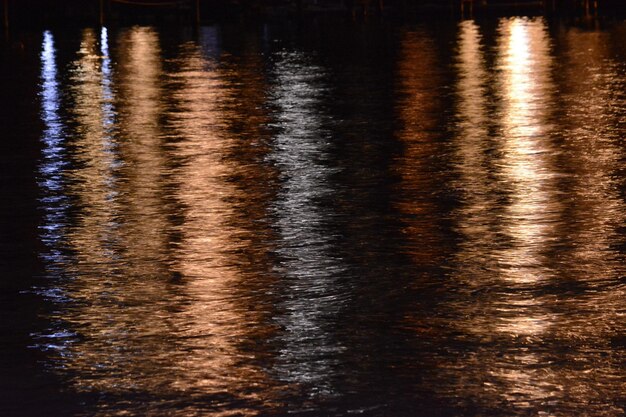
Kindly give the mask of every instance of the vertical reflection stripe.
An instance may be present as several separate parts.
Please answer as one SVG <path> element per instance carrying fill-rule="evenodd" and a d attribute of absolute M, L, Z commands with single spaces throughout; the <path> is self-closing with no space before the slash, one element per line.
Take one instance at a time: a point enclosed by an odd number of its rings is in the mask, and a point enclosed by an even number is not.
<path fill-rule="evenodd" d="M 276 319 L 285 331 L 281 338 L 282 348 L 276 364 L 276 371 L 280 378 L 307 392 L 311 398 L 332 397 L 335 393 L 332 385 L 333 369 L 343 348 L 333 337 L 333 323 L 346 299 L 336 281 L 345 267 L 333 249 L 334 237 L 328 225 L 333 221 L 333 208 L 323 202 L 332 196 L 333 190 L 330 177 L 334 171 L 328 160 L 330 141 L 329 133 L 324 126 L 324 116 L 321 106 L 324 89 L 324 69 L 311 63 L 304 54 L 294 51 L 283 51 L 278 54 L 275 64 L 275 84 L 272 99 L 277 109 L 276 118 L 278 133 L 274 139 L 274 148 L 270 156 L 281 176 L 281 186 L 272 211 L 279 234 L 278 250 L 281 260 L 278 270 L 284 279 L 282 308 L 285 313 Z"/>

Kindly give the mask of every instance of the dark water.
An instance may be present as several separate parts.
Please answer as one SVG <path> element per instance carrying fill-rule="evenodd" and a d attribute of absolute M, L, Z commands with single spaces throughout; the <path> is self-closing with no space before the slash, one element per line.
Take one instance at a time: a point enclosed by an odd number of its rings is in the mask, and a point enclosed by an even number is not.
<path fill-rule="evenodd" d="M 202 27 L 198 31 L 149 27 L 48 30 L 11 39 L 0 48 L 2 229 L 0 415 L 159 416 L 311 415 L 321 416 L 623 416 L 626 408 L 626 22 L 579 27 L 538 17 L 416 24 L 366 23 L 316 23 Z"/>

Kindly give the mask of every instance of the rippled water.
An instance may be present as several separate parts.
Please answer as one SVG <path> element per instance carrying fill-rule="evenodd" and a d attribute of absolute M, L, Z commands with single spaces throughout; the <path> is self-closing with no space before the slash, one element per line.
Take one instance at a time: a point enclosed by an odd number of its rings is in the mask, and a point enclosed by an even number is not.
<path fill-rule="evenodd" d="M 76 30 L 44 30 L 0 47 L 2 145 L 2 331 L 1 415 L 80 415 L 543 416 L 623 416 L 626 408 L 626 22 L 581 27 L 537 17 L 419 24 L 311 22 L 241 26 L 204 26 L 197 31 L 142 26 Z"/>

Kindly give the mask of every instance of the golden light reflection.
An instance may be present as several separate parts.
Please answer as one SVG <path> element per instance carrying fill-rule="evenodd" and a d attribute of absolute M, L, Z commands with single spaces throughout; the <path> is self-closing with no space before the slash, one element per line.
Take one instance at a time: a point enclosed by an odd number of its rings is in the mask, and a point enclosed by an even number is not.
<path fill-rule="evenodd" d="M 118 117 L 119 133 L 119 147 L 123 160 L 119 173 L 128 179 L 123 185 L 120 201 L 125 221 L 123 241 L 125 246 L 124 251 L 134 261 L 128 265 L 135 270 L 130 272 L 136 276 L 156 276 L 166 273 L 168 267 L 157 260 L 167 258 L 168 250 L 168 231 L 165 206 L 162 196 L 166 184 L 163 174 L 166 170 L 161 119 L 163 113 L 162 66 L 160 42 L 156 31 L 149 27 L 134 27 L 120 33 L 117 40 L 120 59 L 118 66 L 116 81 L 118 91 L 119 113 Z"/>
<path fill-rule="evenodd" d="M 253 131 L 258 128 L 249 107 L 263 99 L 263 85 L 256 74 L 229 65 L 217 52 L 217 31 L 203 27 L 202 43 L 189 42 L 181 46 L 178 70 L 169 74 L 176 87 L 172 98 L 176 105 L 169 123 L 178 140 L 170 145 L 171 156 L 180 163 L 173 177 L 176 188 L 176 199 L 184 209 L 173 267 L 185 282 L 182 292 L 188 301 L 174 318 L 178 328 L 177 336 L 184 341 L 175 376 L 170 383 L 175 390 L 201 396 L 226 394 L 238 405 L 235 410 L 215 411 L 215 415 L 257 415 L 261 410 L 248 407 L 252 404 L 276 406 L 275 386 L 266 368 L 256 362 L 253 354 L 241 347 L 244 342 L 270 337 L 271 329 L 264 320 L 268 312 L 255 303 L 255 285 L 263 285 L 260 290 L 265 292 L 270 282 L 258 283 L 259 274 L 266 275 L 264 262 L 263 229 L 260 221 L 263 199 L 254 188 L 254 178 L 264 177 L 261 168 L 246 160 L 261 150 L 258 136 L 245 141 L 230 131 L 232 124 L 243 119 Z M 243 108 L 239 101 L 242 93 L 249 100 Z M 254 62 L 251 67 L 256 69 L 261 62 Z M 239 177 L 239 181 L 232 181 L 232 177 Z"/>
<path fill-rule="evenodd" d="M 74 104 L 73 109 L 78 127 L 78 133 L 74 149 L 73 159 L 80 168 L 73 170 L 70 174 L 72 180 L 68 192 L 77 196 L 80 200 L 78 204 L 83 212 L 78 227 L 70 233 L 69 238 L 76 251 L 78 273 L 82 275 L 81 266 L 85 266 L 93 272 L 93 268 L 102 268 L 101 273 L 106 273 L 114 256 L 106 247 L 116 238 L 111 234 L 115 229 L 115 198 L 117 191 L 114 176 L 116 160 L 114 140 L 110 131 L 113 115 L 111 109 L 112 98 L 108 85 L 111 81 L 104 68 L 109 64 L 109 57 L 103 57 L 101 47 L 106 48 L 106 43 L 102 43 L 103 37 L 97 37 L 92 28 L 83 31 L 78 58 L 73 64 L 71 82 L 73 89 Z M 101 40 L 100 46 L 97 39 Z"/>
<path fill-rule="evenodd" d="M 180 390 L 194 390 L 209 392 L 228 391 L 242 393 L 245 385 L 255 379 L 256 369 L 243 365 L 236 343 L 246 337 L 245 313 L 237 302 L 236 291 L 242 278 L 236 257 L 232 254 L 244 249 L 244 242 L 237 239 L 238 227 L 230 221 L 236 216 L 235 202 L 240 191 L 228 178 L 236 169 L 229 160 L 228 151 L 235 145 L 225 130 L 232 106 L 231 89 L 215 62 L 209 61 L 195 44 L 187 44 L 182 53 L 182 68 L 174 76 L 179 86 L 173 98 L 179 103 L 177 117 L 171 123 L 182 139 L 175 144 L 172 154 L 183 163 L 175 176 L 179 184 L 178 199 L 185 208 L 185 219 L 180 228 L 180 240 L 174 266 L 186 280 L 185 291 L 193 300 L 184 310 L 180 318 L 183 323 L 189 323 L 180 334 L 188 340 L 188 348 L 192 353 L 181 360 L 180 367 L 192 377 L 182 377 L 173 382 L 173 387 Z M 250 414 L 256 414 L 251 410 L 246 410 Z"/>
<path fill-rule="evenodd" d="M 477 251 L 481 248 L 488 253 L 488 243 L 496 240 L 495 232 L 490 223 L 496 204 L 490 173 L 494 168 L 488 153 L 494 144 L 490 137 L 490 119 L 487 99 L 488 74 L 485 61 L 485 54 L 479 27 L 474 21 L 466 20 L 459 25 L 459 35 L 456 64 L 458 75 L 457 92 L 458 96 L 457 127 L 459 132 L 454 146 L 456 167 L 460 174 L 459 187 L 464 191 L 462 198 L 464 203 L 461 207 L 459 217 L 464 220 L 459 224 L 460 232 L 466 236 L 466 242 L 460 245 L 470 251 Z M 485 239 L 474 239 L 480 235 Z"/>
<path fill-rule="evenodd" d="M 63 287 L 70 301 L 62 318 L 82 339 L 82 343 L 70 344 L 63 366 L 79 375 L 73 388 L 79 391 L 122 392 L 132 389 L 145 389 L 149 380 L 144 378 L 151 370 L 168 366 L 167 359 L 155 353 L 151 359 L 139 360 L 147 349 L 157 352 L 163 347 L 155 342 L 156 337 L 166 339 L 170 332 L 167 321 L 158 319 L 163 316 L 162 304 L 154 301 L 165 298 L 165 292 L 156 278 L 157 271 L 163 271 L 163 254 L 166 250 L 164 238 L 167 222 L 162 211 L 163 204 L 158 195 L 158 177 L 160 173 L 157 124 L 158 112 L 158 70 L 154 70 L 159 59 L 155 36 L 138 28 L 123 34 L 124 43 L 129 49 L 121 52 L 121 64 L 115 74 L 112 69 L 107 30 L 103 27 L 99 37 L 92 29 L 85 30 L 71 74 L 70 85 L 75 104 L 73 110 L 76 123 L 76 132 L 72 155 L 73 170 L 69 174 L 71 187 L 67 191 L 75 205 L 75 225 L 68 231 L 67 240 L 73 252 L 73 261 L 65 267 L 76 278 Z M 118 180 L 122 172 L 126 181 Z"/>
<path fill-rule="evenodd" d="M 559 255 L 562 274 L 587 290 L 560 300 L 559 309 L 565 312 L 559 323 L 559 336 L 567 340 L 575 340 L 577 349 L 571 353 L 572 360 L 583 363 L 582 372 L 565 376 L 565 382 L 571 392 L 577 392 L 580 399 L 590 404 L 606 401 L 620 401 L 626 391 L 626 381 L 615 374 L 616 369 L 621 369 L 624 361 L 623 349 L 617 354 L 611 341 L 625 334 L 624 306 L 625 288 L 619 282 L 624 275 L 626 263 L 618 242 L 624 242 L 623 227 L 626 223 L 626 212 L 623 195 L 624 179 L 623 172 L 626 150 L 623 145 L 624 90 L 626 86 L 624 76 L 624 63 L 616 60 L 615 45 L 621 44 L 622 34 L 605 31 L 587 31 L 571 28 L 561 34 L 559 41 L 564 51 L 563 79 L 559 87 L 564 108 L 563 122 L 572 127 L 563 138 L 561 158 L 564 166 L 568 167 L 568 175 L 561 185 L 562 192 L 577 203 L 569 208 L 567 220 L 561 226 L 561 233 L 567 236 L 568 250 Z M 603 410 L 593 410 L 599 415 L 616 416 L 624 414 L 622 409 L 608 407 Z M 591 363 L 587 356 L 602 357 L 596 365 Z M 595 340 L 591 353 L 586 347 Z"/>
<path fill-rule="evenodd" d="M 163 68 L 158 35 L 150 28 L 136 27 L 122 31 L 109 52 L 108 31 L 85 30 L 69 83 L 75 104 L 72 115 L 77 130 L 72 146 L 69 196 L 75 204 L 75 223 L 64 237 L 72 252 L 72 259 L 60 267 L 76 278 L 63 285 L 68 302 L 59 318 L 71 329 L 59 362 L 64 371 L 76 376 L 71 389 L 113 396 L 134 391 L 155 398 L 165 392 L 181 394 L 185 399 L 202 398 L 201 404 L 187 403 L 177 408 L 180 415 L 210 410 L 211 415 L 253 415 L 259 412 L 248 405 L 274 405 L 279 394 L 265 369 L 258 365 L 254 356 L 240 346 L 247 341 L 270 339 L 273 327 L 263 322 L 272 312 L 253 300 L 257 290 L 264 294 L 269 282 L 257 279 L 256 270 L 272 267 L 263 264 L 262 229 L 258 219 L 266 215 L 267 203 L 245 184 L 256 184 L 252 179 L 267 177 L 246 158 L 259 157 L 260 143 L 238 143 L 241 138 L 230 131 L 236 121 L 245 119 L 252 131 L 258 122 L 234 98 L 240 93 L 261 109 L 263 94 L 257 66 L 240 75 L 235 66 L 225 70 L 218 56 L 194 42 L 185 43 L 166 74 Z M 154 405 L 136 404 L 137 408 L 151 415 Z M 170 96 L 165 100 L 162 83 L 171 83 Z M 205 30 L 203 42 L 216 34 Z M 106 408 L 92 415 L 110 415 Z M 110 62 L 115 57 L 117 64 L 114 72 Z M 232 176 L 241 176 L 240 181 L 231 181 Z M 43 47 L 50 49 L 50 38 Z"/>
<path fill-rule="evenodd" d="M 568 190 L 582 202 L 572 213 L 577 222 L 572 229 L 576 231 L 576 257 L 586 264 L 602 265 L 603 270 L 612 272 L 620 261 L 620 256 L 611 246 L 619 234 L 615 228 L 626 223 L 626 211 L 618 190 L 620 177 L 619 168 L 624 159 L 624 148 L 621 144 L 621 133 L 618 127 L 623 120 L 624 102 L 620 94 L 624 89 L 624 78 L 615 73 L 619 65 L 614 62 L 608 34 L 571 29 L 564 34 L 564 44 L 567 50 L 566 82 L 563 86 L 564 101 L 567 107 L 566 120 L 573 126 L 570 136 L 565 138 L 564 155 L 573 168 L 574 183 Z"/>

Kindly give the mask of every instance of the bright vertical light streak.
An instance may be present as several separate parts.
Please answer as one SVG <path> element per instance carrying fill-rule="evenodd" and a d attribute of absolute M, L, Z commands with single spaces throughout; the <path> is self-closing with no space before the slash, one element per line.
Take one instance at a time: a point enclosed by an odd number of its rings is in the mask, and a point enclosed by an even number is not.
<path fill-rule="evenodd" d="M 498 272 L 503 286 L 502 296 L 492 305 L 496 316 L 495 332 L 521 338 L 528 344 L 542 339 L 556 320 L 545 297 L 539 296 L 543 284 L 554 278 L 555 273 L 545 255 L 551 248 L 558 235 L 556 228 L 562 211 L 555 181 L 558 169 L 553 162 L 554 150 L 551 143 L 549 118 L 553 103 L 552 59 L 549 38 L 543 20 L 516 18 L 502 21 L 499 29 L 498 62 L 502 108 L 501 113 L 501 157 L 498 164 L 499 187 L 508 195 L 508 202 L 500 216 L 499 227 L 508 242 L 497 251 Z M 543 355 L 532 350 L 510 353 L 507 359 L 508 366 L 501 366 L 491 372 L 508 387 L 501 394 L 507 401 L 521 403 L 520 397 L 527 401 L 542 400 L 559 392 L 559 384 L 554 373 L 547 371 L 539 374 L 533 367 L 545 361 Z"/>
<path fill-rule="evenodd" d="M 489 95 L 488 88 L 490 77 L 486 61 L 486 53 L 482 44 L 482 38 L 479 26 L 473 21 L 466 20 L 459 24 L 459 35 L 456 60 L 458 75 L 456 90 L 458 99 L 456 121 L 455 154 L 455 164 L 458 171 L 458 187 L 462 192 L 462 204 L 458 210 L 458 230 L 465 237 L 460 244 L 461 250 L 456 253 L 461 264 L 474 265 L 478 253 L 488 254 L 491 248 L 497 240 L 494 224 L 498 221 L 494 214 L 497 210 L 497 201 L 493 197 L 497 187 L 491 178 L 492 160 L 489 155 L 489 148 L 495 145 L 490 133 L 491 117 L 489 113 Z M 468 286 L 476 287 L 485 285 L 485 275 L 471 275 L 462 278 Z M 482 261 L 490 264 L 494 260 L 487 258 Z"/>
<path fill-rule="evenodd" d="M 73 99 L 72 106 L 68 111 L 76 122 L 75 145 L 72 155 L 78 168 L 71 172 L 72 182 L 68 190 L 80 201 L 79 221 L 70 235 L 72 245 L 76 247 L 75 254 L 81 261 L 80 268 L 89 265 L 88 271 L 81 274 L 85 278 L 96 268 L 102 268 L 102 276 L 110 276 L 108 270 L 115 257 L 110 252 L 110 242 L 117 239 L 111 234 L 116 228 L 115 214 L 117 210 L 115 198 L 118 192 L 113 173 L 116 161 L 111 128 L 113 117 L 110 66 L 107 77 L 105 73 L 108 63 L 104 61 L 108 58 L 102 53 L 106 46 L 106 32 L 101 32 L 99 46 L 97 33 L 91 29 L 85 29 L 82 34 L 81 44 L 76 59 L 72 61 L 69 80 Z"/>
<path fill-rule="evenodd" d="M 288 287 L 288 295 L 283 307 L 286 313 L 278 319 L 285 331 L 281 341 L 283 345 L 276 368 L 282 378 L 307 390 L 311 396 L 333 396 L 332 384 L 333 362 L 343 347 L 334 338 L 327 325 L 342 308 L 343 299 L 336 281 L 345 266 L 333 247 L 333 236 L 327 225 L 334 213 L 320 202 L 334 193 L 330 178 L 334 169 L 328 164 L 329 134 L 324 127 L 324 115 L 320 105 L 324 89 L 324 69 L 311 64 L 302 53 L 285 51 L 277 56 L 275 75 L 276 84 L 273 96 L 277 110 L 276 117 L 280 131 L 276 136 L 272 156 L 283 180 L 273 209 L 280 238 L 278 253 L 282 256 L 281 269 Z"/>
<path fill-rule="evenodd" d="M 552 232 L 552 217 L 559 208 L 553 192 L 554 169 L 550 165 L 549 125 L 545 121 L 551 105 L 550 100 L 551 89 L 549 45 L 543 22 L 512 19 L 501 27 L 500 55 L 501 59 L 503 103 L 502 123 L 503 131 L 503 157 L 501 175 L 503 185 L 511 194 L 512 202 L 509 206 L 504 229 L 515 243 L 506 256 L 514 267 L 505 275 L 514 282 L 533 282 L 545 275 L 535 266 L 541 264 L 540 254 Z"/>
<path fill-rule="evenodd" d="M 100 42 L 101 58 L 102 87 L 103 93 L 102 110 L 104 117 L 104 123 L 106 128 L 112 125 L 114 121 L 113 118 L 113 94 L 111 86 L 112 82 L 112 78 L 111 60 L 109 54 L 108 35 L 108 31 L 106 27 L 101 28 Z"/>
<path fill-rule="evenodd" d="M 64 150 L 63 141 L 63 125 L 59 115 L 60 105 L 60 97 L 54 38 L 50 31 L 44 31 L 41 54 L 41 116 L 44 124 L 42 158 L 39 168 L 39 182 L 42 193 L 40 203 L 45 213 L 42 226 L 41 240 L 48 246 L 49 252 L 43 255 L 50 265 L 60 262 L 60 253 L 58 245 L 62 235 L 61 229 L 63 225 L 65 215 L 63 210 L 65 198 L 62 192 L 63 184 L 63 172 L 65 164 L 63 157 Z"/>
<path fill-rule="evenodd" d="M 465 213 L 463 219 L 473 216 L 484 216 L 489 214 L 485 212 L 485 207 L 489 202 L 485 195 L 488 191 L 488 174 L 485 170 L 487 163 L 485 156 L 489 134 L 488 130 L 490 121 L 488 117 L 486 84 L 488 79 L 481 42 L 481 37 L 478 26 L 472 21 L 463 21 L 460 26 L 457 66 L 459 73 L 459 81 L 457 85 L 457 93 L 459 97 L 458 116 L 459 141 L 456 147 L 458 154 L 458 167 L 463 177 L 463 188 L 468 191 L 464 197 L 471 203 L 468 209 L 473 211 Z"/>
<path fill-rule="evenodd" d="M 109 49 L 108 42 L 108 31 L 106 27 L 102 27 L 101 29 L 100 38 L 101 51 L 103 58 L 108 58 Z"/>
<path fill-rule="evenodd" d="M 47 145 L 43 152 L 47 155 L 53 155 L 58 150 L 57 146 L 61 138 L 61 125 L 59 119 L 59 90 L 57 78 L 56 53 L 53 36 L 50 31 L 45 31 L 42 46 L 41 58 L 42 64 L 42 70 L 41 74 L 42 82 L 42 88 L 41 92 L 42 102 L 42 114 L 45 127 L 43 138 L 46 145 Z"/>
<path fill-rule="evenodd" d="M 179 84 L 173 97 L 178 105 L 170 122 L 181 139 L 172 147 L 174 156 L 184 162 L 175 176 L 180 184 L 176 197 L 185 207 L 185 221 L 181 224 L 179 249 L 176 253 L 176 268 L 188 281 L 185 291 L 192 300 L 181 314 L 190 325 L 181 330 L 193 353 L 187 355 L 178 365 L 186 374 L 173 382 L 176 388 L 186 390 L 200 389 L 204 392 L 228 391 L 234 394 L 243 391 L 238 384 L 251 378 L 250 369 L 237 363 L 241 360 L 235 340 L 245 338 L 244 316 L 238 309 L 235 291 L 242 284 L 234 248 L 243 250 L 242 243 L 236 237 L 240 230 L 230 221 L 236 214 L 237 187 L 226 178 L 238 168 L 226 157 L 235 140 L 224 131 L 229 119 L 236 117 L 231 111 L 230 87 L 226 78 L 220 71 L 218 62 L 197 45 L 191 43 L 185 46 L 179 59 L 180 69 L 170 76 Z M 204 31 L 202 41 L 208 44 L 218 45 L 215 33 Z M 246 410 L 246 415 L 252 415 L 252 410 Z"/>

